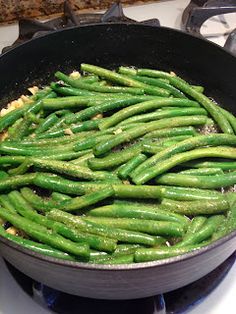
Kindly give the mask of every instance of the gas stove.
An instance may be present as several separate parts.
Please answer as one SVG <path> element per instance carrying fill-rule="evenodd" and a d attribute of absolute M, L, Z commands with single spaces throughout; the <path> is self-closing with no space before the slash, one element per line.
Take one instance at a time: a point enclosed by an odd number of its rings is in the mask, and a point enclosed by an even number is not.
<path fill-rule="evenodd" d="M 172 292 L 165 295 L 140 300 L 118 301 L 110 301 L 92 300 L 65 295 L 51 289 L 33 281 L 20 273 L 10 266 L 6 266 L 5 262 L 0 257 L 0 314 L 48 314 L 53 312 L 64 314 L 76 313 L 81 314 L 104 314 L 109 313 L 114 314 L 118 313 L 129 314 L 146 314 L 175 314 L 179 313 L 204 314 L 210 314 L 235 313 L 236 270 L 235 255 L 233 255 L 218 269 L 199 281 L 190 285 L 183 289 Z M 155 26 L 164 26 L 187 31 L 197 36 L 202 36 L 222 46 L 231 46 L 233 41 L 227 43 L 227 38 L 233 39 L 236 22 L 236 0 L 225 1 L 221 0 L 166 0 L 144 5 L 139 5 L 123 8 L 115 6 L 106 12 L 97 13 L 95 21 L 99 20 L 103 22 L 115 22 L 117 17 L 126 22 L 140 21 L 143 23 Z M 29 39 L 34 36 L 38 36 L 61 27 L 83 24 L 85 17 L 92 22 L 90 14 L 79 18 L 69 11 L 66 11 L 66 17 L 41 23 L 33 21 L 21 21 L 21 35 L 18 41 L 19 26 L 15 24 L 0 27 L 0 51 L 7 46 L 11 46 L 17 39 L 17 44 L 22 40 Z M 32 28 L 37 30 L 36 34 L 32 32 Z M 64 304 L 69 304 L 68 309 Z M 202 10 L 203 14 L 198 12 Z"/>

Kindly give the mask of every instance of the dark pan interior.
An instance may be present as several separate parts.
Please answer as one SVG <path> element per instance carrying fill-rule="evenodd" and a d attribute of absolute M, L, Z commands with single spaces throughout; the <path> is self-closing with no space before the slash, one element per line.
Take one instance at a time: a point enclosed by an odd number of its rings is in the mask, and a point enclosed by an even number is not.
<path fill-rule="evenodd" d="M 32 84 L 42 85 L 46 84 L 52 80 L 54 72 L 59 69 L 68 73 L 74 69 L 78 69 L 81 62 L 97 64 L 111 68 L 115 68 L 120 65 L 134 65 L 138 67 L 147 67 L 174 71 L 192 83 L 203 85 L 206 89 L 206 93 L 222 105 L 234 112 L 236 93 L 235 85 L 236 79 L 236 63 L 234 57 L 217 46 L 204 40 L 194 38 L 184 33 L 166 28 L 161 28 L 139 25 L 114 24 L 110 25 L 103 24 L 63 30 L 31 41 L 3 55 L 0 59 L 1 78 L 0 83 L 0 97 L 2 107 L 9 100 L 21 95 Z"/>

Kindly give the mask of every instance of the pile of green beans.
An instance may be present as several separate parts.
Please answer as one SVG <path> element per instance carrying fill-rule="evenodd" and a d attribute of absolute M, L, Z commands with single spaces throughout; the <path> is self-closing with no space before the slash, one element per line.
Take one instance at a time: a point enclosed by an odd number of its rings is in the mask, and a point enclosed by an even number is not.
<path fill-rule="evenodd" d="M 174 74 L 153 69 L 139 69 L 121 66 L 116 72 L 90 64 L 81 64 L 81 76 L 76 78 L 61 72 L 55 72 L 56 81 L 29 97 L 32 101 L 0 117 L 0 131 L 5 133 L 0 145 L 0 236 L 35 252 L 55 258 L 76 262 L 103 264 L 124 264 L 145 262 L 173 257 L 198 249 L 236 230 L 236 129 L 236 117 L 204 95 L 204 87 L 192 85 Z M 204 134 L 205 129 L 221 130 L 210 134 Z"/>

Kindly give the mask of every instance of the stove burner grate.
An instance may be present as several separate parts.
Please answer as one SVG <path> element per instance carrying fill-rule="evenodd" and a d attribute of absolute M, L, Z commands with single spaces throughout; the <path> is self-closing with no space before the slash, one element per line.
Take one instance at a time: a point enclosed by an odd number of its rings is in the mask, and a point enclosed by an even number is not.
<path fill-rule="evenodd" d="M 205 21 L 212 17 L 224 14 L 232 13 L 236 12 L 236 0 L 191 0 L 187 7 L 185 9 L 182 16 L 182 29 L 187 32 L 191 34 L 196 36 L 203 37 L 201 34 L 201 28 Z M 232 53 L 236 55 L 236 28 L 229 34 L 224 46 L 224 47 Z"/>
<path fill-rule="evenodd" d="M 15 47 L 20 44 L 25 42 L 33 38 L 38 37 L 57 30 L 78 26 L 85 25 L 101 23 L 113 23 L 117 22 L 124 23 L 135 23 L 153 26 L 160 26 L 160 23 L 158 19 L 151 19 L 139 22 L 126 17 L 123 11 L 122 5 L 119 3 L 114 3 L 104 14 L 100 13 L 96 13 L 80 14 L 75 13 L 70 4 L 69 1 L 64 1 L 64 11 L 62 16 L 45 22 L 41 22 L 36 20 L 30 19 L 19 19 L 19 36 L 17 40 L 10 46 L 3 48 L 2 52 L 5 52 Z"/>

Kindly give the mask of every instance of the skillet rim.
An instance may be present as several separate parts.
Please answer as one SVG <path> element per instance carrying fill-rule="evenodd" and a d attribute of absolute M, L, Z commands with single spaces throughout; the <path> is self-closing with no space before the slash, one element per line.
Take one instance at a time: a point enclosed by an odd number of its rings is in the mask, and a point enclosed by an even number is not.
<path fill-rule="evenodd" d="M 22 247 L 18 244 L 1 236 L 0 237 L 0 244 L 2 243 L 17 251 L 42 261 L 66 267 L 70 267 L 78 269 L 98 271 L 96 270 L 110 271 L 117 270 L 122 271 L 142 269 L 147 269 L 155 267 L 160 267 L 168 264 L 169 265 L 188 260 L 198 255 L 201 255 L 208 251 L 214 250 L 216 248 L 222 246 L 236 236 L 236 230 L 208 245 L 194 251 L 173 257 L 160 260 L 141 263 L 124 264 L 116 265 L 104 265 L 92 263 L 91 264 L 83 262 L 73 262 L 47 256 Z M 220 51 L 227 54 L 236 59 L 236 56 L 215 43 L 211 42 L 203 37 L 199 37 L 185 32 L 182 30 L 178 30 L 162 26 L 158 27 L 134 23 L 118 22 L 112 22 L 108 23 L 96 23 L 88 25 L 73 26 L 66 29 L 58 30 L 52 32 L 30 40 L 15 47 L 7 51 L 0 55 L 0 60 L 8 56 L 8 54 L 14 53 L 16 50 L 21 49 L 30 45 L 35 41 L 40 41 L 42 38 L 55 36 L 59 33 L 65 33 L 75 29 L 84 28 L 99 27 L 119 25 L 123 25 L 127 27 L 132 27 L 152 29 L 163 29 L 173 33 L 179 33 L 184 36 L 193 38 L 197 41 L 202 41 Z"/>
<path fill-rule="evenodd" d="M 47 34 L 43 34 L 38 37 L 32 38 L 26 42 L 21 43 L 15 47 L 11 48 L 7 51 L 1 54 L 0 55 L 0 59 L 9 53 L 29 44 L 33 43 L 32 42 L 40 40 L 42 38 L 49 37 L 57 34 L 58 33 L 64 33 L 68 32 L 72 30 L 83 28 L 111 26 L 118 25 L 123 25 L 127 27 L 133 27 L 154 29 L 162 29 L 173 32 L 179 33 L 183 35 L 191 38 L 195 38 L 196 40 L 205 42 L 207 44 L 211 45 L 235 58 L 236 58 L 236 55 L 235 55 L 231 52 L 223 47 L 213 42 L 208 40 L 204 37 L 201 35 L 199 36 L 188 33 L 180 29 L 174 29 L 169 27 L 163 26 L 154 26 L 129 22 L 106 22 L 102 23 L 94 23 L 87 25 L 72 26 L 65 29 L 61 29 L 53 31 Z"/>
<path fill-rule="evenodd" d="M 99 270 L 108 271 L 118 270 L 123 271 L 130 270 L 147 269 L 155 267 L 159 267 L 169 264 L 167 265 L 175 264 L 181 261 L 185 261 L 195 257 L 203 254 L 208 251 L 211 251 L 223 245 L 231 240 L 231 239 L 236 238 L 236 230 L 229 234 L 208 245 L 203 247 L 199 249 L 194 250 L 184 254 L 173 257 L 154 261 L 128 264 L 110 265 L 109 264 L 105 265 L 93 263 L 79 262 L 68 261 L 44 255 L 42 253 L 38 253 L 31 250 L 23 247 L 19 244 L 0 236 L 0 245 L 2 241 L 2 243 L 19 252 L 32 257 L 48 263 L 66 267 L 84 270 L 91 270 L 95 271 Z M 2 257 L 4 258 L 4 254 Z"/>

